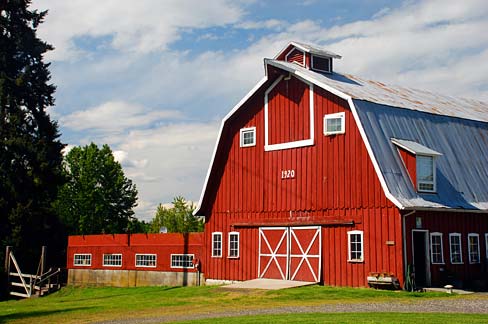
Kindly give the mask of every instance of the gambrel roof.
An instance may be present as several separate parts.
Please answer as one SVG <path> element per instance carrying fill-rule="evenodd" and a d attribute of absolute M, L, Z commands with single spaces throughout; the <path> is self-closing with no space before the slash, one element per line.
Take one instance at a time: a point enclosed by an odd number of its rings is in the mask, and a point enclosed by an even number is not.
<path fill-rule="evenodd" d="M 427 91 L 389 85 L 349 75 L 334 73 L 319 73 L 301 66 L 297 64 L 273 59 L 264 59 L 266 75 L 256 86 L 223 120 L 220 133 L 226 125 L 226 121 L 255 93 L 265 86 L 270 68 L 280 70 L 307 81 L 347 101 L 352 112 L 377 174 L 386 196 L 400 209 L 439 209 L 479 211 L 488 211 L 488 104 L 477 100 L 456 98 Z M 419 193 L 410 179 L 401 157 L 392 139 L 412 142 L 441 154 L 436 160 L 437 178 L 437 193 Z M 219 142 L 218 140 L 196 213 L 200 212 L 213 166 Z"/>

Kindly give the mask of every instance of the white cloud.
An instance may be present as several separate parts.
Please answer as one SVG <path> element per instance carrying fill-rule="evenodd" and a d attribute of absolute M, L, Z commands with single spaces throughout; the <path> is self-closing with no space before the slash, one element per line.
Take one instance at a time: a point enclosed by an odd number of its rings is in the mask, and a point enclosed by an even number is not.
<path fill-rule="evenodd" d="M 34 6 L 41 9 L 49 9 L 49 23 L 41 25 L 39 31 L 41 37 L 54 45 L 57 49 L 51 54 L 50 58 L 56 60 L 72 59 L 84 55 L 84 50 L 75 44 L 76 38 L 83 37 L 109 37 L 109 45 L 117 50 L 141 53 L 146 53 L 167 48 L 168 44 L 178 39 L 183 29 L 202 28 L 224 25 L 234 23 L 244 14 L 239 6 L 227 0 L 209 0 L 204 2 L 197 0 L 146 0 L 142 1 L 124 0 L 106 0 L 102 1 L 92 0 L 44 0 L 35 2 Z"/>
<path fill-rule="evenodd" d="M 235 25 L 235 27 L 245 29 L 272 29 L 279 30 L 288 24 L 285 21 L 276 19 L 267 19 L 269 20 L 257 21 L 245 21 Z"/>
<path fill-rule="evenodd" d="M 92 108 L 75 112 L 66 116 L 61 117 L 60 120 L 64 127 L 68 127 L 74 130 L 86 130 L 91 129 L 98 132 L 122 130 L 130 128 L 144 127 L 161 120 L 179 118 L 181 117 L 181 112 L 170 110 L 156 110 L 150 111 L 146 108 L 140 105 L 119 101 L 111 101 Z"/>

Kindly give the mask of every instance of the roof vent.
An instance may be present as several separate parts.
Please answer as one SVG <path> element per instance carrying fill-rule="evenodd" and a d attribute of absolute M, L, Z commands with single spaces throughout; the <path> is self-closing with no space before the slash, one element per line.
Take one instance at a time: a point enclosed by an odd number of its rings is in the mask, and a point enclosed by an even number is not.
<path fill-rule="evenodd" d="M 333 59 L 340 59 L 341 56 L 332 52 L 322 49 L 318 47 L 296 42 L 290 42 L 274 59 L 284 61 L 291 63 L 294 63 L 306 68 L 322 73 L 333 73 Z"/>

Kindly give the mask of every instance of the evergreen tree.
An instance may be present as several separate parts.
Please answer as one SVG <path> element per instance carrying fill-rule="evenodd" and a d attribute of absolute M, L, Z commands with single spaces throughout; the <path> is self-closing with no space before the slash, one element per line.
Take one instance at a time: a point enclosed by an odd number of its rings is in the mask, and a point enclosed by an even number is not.
<path fill-rule="evenodd" d="M 133 209 L 137 204 L 137 189 L 130 179 L 126 178 L 120 164 L 115 160 L 112 152 L 108 145 L 103 145 L 101 150 L 96 144 L 92 143 L 84 147 L 75 147 L 65 156 L 64 168 L 67 181 L 60 190 L 59 197 L 55 205 L 58 212 L 63 222 L 67 227 L 69 234 L 85 234 L 118 233 L 129 231 L 133 226 L 137 226 L 134 221 L 134 213 Z"/>
<path fill-rule="evenodd" d="M 166 227 L 167 231 L 171 233 L 180 233 L 201 232 L 204 228 L 203 221 L 192 215 L 195 208 L 194 204 L 188 204 L 184 197 L 178 196 L 173 199 L 173 208 L 166 208 L 160 204 L 157 209 L 155 217 L 151 224 L 151 232 L 158 233 L 162 227 Z"/>
<path fill-rule="evenodd" d="M 36 37 L 36 32 L 47 13 L 29 10 L 30 0 L 1 0 L 0 5 L 0 239 L 2 246 L 12 245 L 18 258 L 21 257 L 24 265 L 29 261 L 33 264 L 37 263 L 40 252 L 41 245 L 51 245 L 50 251 L 54 252 L 64 247 L 65 241 L 52 242 L 64 238 L 59 234 L 59 224 L 51 205 L 57 194 L 58 187 L 63 181 L 61 170 L 63 144 L 58 140 L 59 136 L 57 124 L 50 117 L 45 110 L 54 104 L 53 94 L 56 88 L 50 82 L 49 64 L 43 62 L 43 55 L 53 47 Z M 0 259 L 3 260 L 4 249 L 0 249 Z M 28 266 L 25 271 L 30 271 Z"/>

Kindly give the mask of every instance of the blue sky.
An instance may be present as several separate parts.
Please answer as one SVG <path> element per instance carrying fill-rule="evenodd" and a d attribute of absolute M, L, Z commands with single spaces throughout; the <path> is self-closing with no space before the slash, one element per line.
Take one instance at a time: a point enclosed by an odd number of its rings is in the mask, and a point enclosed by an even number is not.
<path fill-rule="evenodd" d="M 367 1 L 337 0 L 332 1 L 176 0 L 37 0 L 34 8 L 49 9 L 49 13 L 38 34 L 56 47 L 45 58 L 51 62 L 52 80 L 57 85 L 56 104 L 49 112 L 59 123 L 63 142 L 69 145 L 109 144 L 124 168 L 126 175 L 136 183 L 139 191 L 139 205 L 136 210 L 137 217 L 150 221 L 158 203 L 169 203 L 175 195 L 180 195 L 197 202 L 204 181 L 221 119 L 253 86 L 263 75 L 263 58 L 272 57 L 291 40 L 315 44 L 340 54 L 344 57 L 334 67 L 338 71 L 395 84 L 488 101 L 488 8 L 484 0 L 451 1 L 447 0 L 419 1 Z"/>

